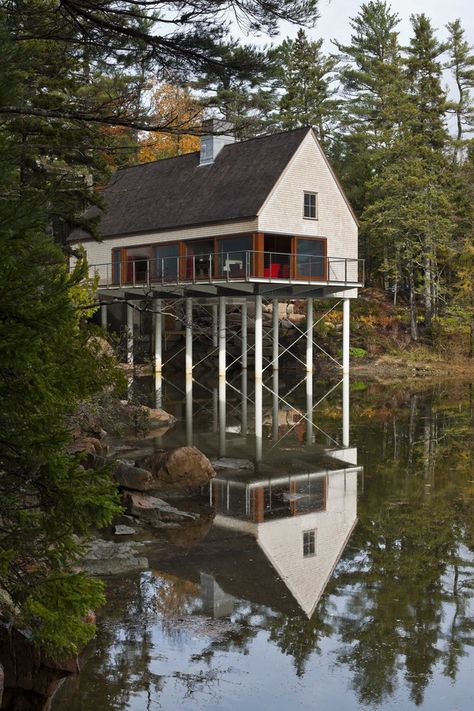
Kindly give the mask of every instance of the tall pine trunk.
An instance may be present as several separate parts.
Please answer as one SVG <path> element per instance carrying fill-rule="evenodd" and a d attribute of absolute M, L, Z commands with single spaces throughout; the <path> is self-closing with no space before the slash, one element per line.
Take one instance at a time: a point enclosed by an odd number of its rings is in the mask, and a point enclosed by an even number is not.
<path fill-rule="evenodd" d="M 424 265 L 424 297 L 425 327 L 427 335 L 431 337 L 432 327 L 433 305 L 433 284 L 432 261 L 428 252 L 425 256 Z"/>
<path fill-rule="evenodd" d="M 413 266 L 410 264 L 408 272 L 409 294 L 410 316 L 410 327 L 411 337 L 414 342 L 418 341 L 417 309 L 416 302 L 416 296 L 415 292 L 414 279 Z"/>

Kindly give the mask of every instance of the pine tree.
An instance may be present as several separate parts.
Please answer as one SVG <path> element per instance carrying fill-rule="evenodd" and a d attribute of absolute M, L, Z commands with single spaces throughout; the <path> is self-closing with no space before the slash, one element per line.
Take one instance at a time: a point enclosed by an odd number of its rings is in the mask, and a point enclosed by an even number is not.
<path fill-rule="evenodd" d="M 336 168 L 358 214 L 362 214 L 365 208 L 377 198 L 369 193 L 374 187 L 374 178 L 383 170 L 388 158 L 386 151 L 394 139 L 394 132 L 402 120 L 405 104 L 406 83 L 403 74 L 397 27 L 400 20 L 387 3 L 380 0 L 375 0 L 362 5 L 358 15 L 350 21 L 353 32 L 350 44 L 335 43 L 341 54 L 342 67 L 340 76 L 345 98 L 341 106 L 341 131 L 333 152 Z M 361 225 L 361 252 L 366 261 L 369 279 L 375 280 L 379 272 L 384 270 L 391 257 L 389 246 L 386 241 L 371 233 L 369 222 L 363 221 Z"/>
<path fill-rule="evenodd" d="M 0 611 L 32 631 L 35 639 L 52 655 L 72 654 L 90 638 L 95 628 L 84 621 L 85 615 L 103 601 L 102 585 L 75 571 L 81 550 L 77 536 L 87 536 L 92 525 L 103 526 L 118 509 L 116 490 L 107 470 L 89 470 L 67 452 L 70 435 L 64 423 L 80 401 L 121 381 L 111 359 L 99 351 L 84 321 L 88 312 L 80 303 L 90 300 L 86 266 L 81 258 L 71 273 L 62 250 L 52 239 L 53 230 L 80 210 L 88 189 L 83 172 L 90 169 L 91 159 L 75 142 L 84 140 L 88 127 L 52 125 L 41 117 L 4 120 L 0 129 L 0 242 L 2 249 L 0 272 Z M 19 45 L 11 41 L 0 12 L 0 32 L 3 54 L 0 70 L 1 100 L 50 105 L 63 103 L 74 80 L 60 84 L 58 67 L 78 69 L 68 55 L 47 41 Z M 36 73 L 30 84 L 24 81 L 32 67 Z"/>
<path fill-rule="evenodd" d="M 335 127 L 339 101 L 335 98 L 336 90 L 334 86 L 337 57 L 325 55 L 321 51 L 323 40 L 310 41 L 304 30 L 300 29 L 295 39 L 286 39 L 276 52 L 278 87 L 282 92 L 278 106 L 279 124 L 283 130 L 293 129 L 302 126 L 313 126 L 321 143 L 327 146 Z"/>
<path fill-rule="evenodd" d="M 217 111 L 218 115 L 233 125 L 233 134 L 241 140 L 258 135 L 272 125 L 272 113 L 275 107 L 273 51 L 258 50 L 250 46 L 241 46 L 237 41 L 233 40 L 220 50 L 226 67 L 210 67 L 204 76 L 192 82 L 191 86 L 204 97 L 203 104 L 206 108 Z M 238 65 L 239 71 L 234 70 Z"/>
<path fill-rule="evenodd" d="M 427 334 L 431 334 L 432 318 L 436 313 L 440 284 L 439 280 L 438 259 L 443 250 L 448 248 L 453 232 L 453 209 L 449 187 L 450 181 L 450 168 L 447 156 L 450 139 L 446 124 L 447 96 L 441 85 L 442 66 L 439 58 L 446 47 L 437 41 L 430 21 L 425 14 L 412 16 L 413 36 L 408 49 L 407 64 L 407 75 L 411 90 L 410 94 L 414 109 L 411 125 L 411 129 L 416 153 L 422 161 L 424 177 L 420 185 L 421 194 L 423 198 L 423 210 L 420 216 L 420 238 L 423 243 L 423 283 L 425 326 Z"/>
<path fill-rule="evenodd" d="M 450 69 L 454 77 L 457 90 L 457 96 L 453 104 L 456 120 L 456 135 L 454 147 L 454 155 L 459 163 L 462 157 L 463 141 L 465 135 L 471 133 L 474 129 L 474 106 L 471 91 L 474 87 L 474 56 L 472 48 L 465 39 L 465 32 L 458 18 L 447 26 L 449 37 L 448 47 L 449 57 L 446 67 Z"/>

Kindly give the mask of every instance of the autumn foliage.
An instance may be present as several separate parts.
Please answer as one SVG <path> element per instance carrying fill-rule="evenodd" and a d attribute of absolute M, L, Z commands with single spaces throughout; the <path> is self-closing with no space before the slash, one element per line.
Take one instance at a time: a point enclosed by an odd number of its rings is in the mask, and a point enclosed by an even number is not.
<path fill-rule="evenodd" d="M 163 132 L 148 134 L 142 142 L 138 157 L 140 163 L 181 155 L 199 150 L 199 138 L 196 134 L 200 127 L 202 118 L 202 106 L 190 93 L 187 89 L 165 83 L 157 87 L 152 96 L 153 117 L 156 121 L 169 127 L 170 132 Z"/>

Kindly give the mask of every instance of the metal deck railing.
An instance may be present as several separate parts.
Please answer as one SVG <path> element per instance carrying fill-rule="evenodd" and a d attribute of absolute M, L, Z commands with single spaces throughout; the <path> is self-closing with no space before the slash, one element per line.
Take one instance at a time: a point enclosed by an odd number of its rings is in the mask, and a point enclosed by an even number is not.
<path fill-rule="evenodd" d="M 155 259 L 137 258 L 124 262 L 119 261 L 89 265 L 98 276 L 100 288 L 171 286 L 185 284 L 216 284 L 228 282 L 258 282 L 287 284 L 335 284 L 345 286 L 362 286 L 365 278 L 365 267 L 363 259 L 347 258 L 247 250 L 240 251 L 165 257 Z"/>

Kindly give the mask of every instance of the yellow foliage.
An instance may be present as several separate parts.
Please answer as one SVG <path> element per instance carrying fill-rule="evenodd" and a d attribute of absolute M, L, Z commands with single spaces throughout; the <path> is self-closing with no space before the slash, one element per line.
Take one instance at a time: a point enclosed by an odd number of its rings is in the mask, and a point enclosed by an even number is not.
<path fill-rule="evenodd" d="M 138 154 L 139 162 L 146 162 L 181 155 L 199 150 L 199 137 L 185 131 L 198 131 L 202 118 L 202 108 L 198 101 L 192 97 L 188 90 L 166 83 L 159 86 L 154 93 L 152 98 L 153 110 L 153 121 L 161 125 L 166 125 L 170 130 L 149 135 L 141 143 L 141 147 Z"/>

